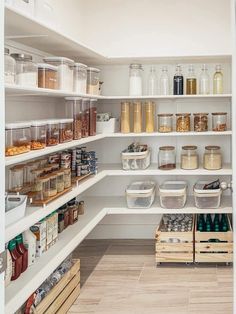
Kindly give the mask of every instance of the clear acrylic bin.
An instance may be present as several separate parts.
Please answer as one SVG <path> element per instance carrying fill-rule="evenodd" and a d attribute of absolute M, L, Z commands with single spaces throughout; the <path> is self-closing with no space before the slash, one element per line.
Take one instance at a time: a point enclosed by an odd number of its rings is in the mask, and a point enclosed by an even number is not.
<path fill-rule="evenodd" d="M 155 182 L 151 181 L 137 181 L 139 182 L 135 182 L 128 186 L 126 190 L 126 196 L 127 204 L 128 208 L 150 208 L 155 198 Z"/>
<path fill-rule="evenodd" d="M 184 181 L 165 181 L 159 188 L 160 204 L 162 208 L 173 209 L 179 209 L 184 207 L 186 203 L 187 197 L 187 183 Z"/>
<path fill-rule="evenodd" d="M 221 201 L 221 197 L 222 191 L 220 187 L 219 189 L 205 190 L 203 189 L 205 185 L 209 183 L 208 181 L 198 181 L 194 186 L 194 193 L 195 205 L 197 208 L 204 209 L 219 208 Z"/>
<path fill-rule="evenodd" d="M 143 170 L 149 167 L 150 163 L 150 150 L 148 149 L 147 151 L 141 152 L 126 152 L 126 150 L 121 153 L 121 155 L 123 170 Z"/>

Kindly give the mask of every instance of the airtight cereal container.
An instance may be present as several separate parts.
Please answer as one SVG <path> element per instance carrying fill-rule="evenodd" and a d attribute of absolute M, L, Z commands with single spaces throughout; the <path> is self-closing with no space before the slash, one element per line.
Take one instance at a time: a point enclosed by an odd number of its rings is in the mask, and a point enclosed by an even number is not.
<path fill-rule="evenodd" d="M 165 181 L 159 188 L 160 204 L 162 208 L 173 209 L 179 209 L 184 207 L 186 203 L 187 195 L 187 183 L 184 181 Z"/>
<path fill-rule="evenodd" d="M 149 167 L 150 165 L 150 155 L 151 157 L 150 149 L 145 150 L 147 151 L 141 152 L 127 152 L 126 150 L 121 153 L 121 157 L 123 169 L 126 170 L 143 170 Z"/>
<path fill-rule="evenodd" d="M 88 67 L 87 70 L 87 92 L 88 94 L 97 95 L 99 94 L 99 84 L 100 70 L 96 68 Z"/>
<path fill-rule="evenodd" d="M 73 140 L 73 119 L 62 119 L 59 121 L 60 125 L 60 133 L 59 131 L 60 137 L 60 143 L 63 143 L 68 142 Z"/>
<path fill-rule="evenodd" d="M 47 127 L 46 140 L 47 146 L 53 146 L 59 144 L 59 121 L 57 120 L 47 120 L 47 124 L 46 129 Z"/>
<path fill-rule="evenodd" d="M 44 120 L 37 120 L 31 122 L 31 149 L 34 150 L 42 149 L 46 147 L 46 121 Z"/>
<path fill-rule="evenodd" d="M 30 122 L 19 122 L 15 123 L 9 123 L 5 125 L 5 156 L 12 156 L 24 153 L 29 152 L 31 147 L 31 132 L 30 128 L 31 124 Z"/>
<path fill-rule="evenodd" d="M 221 196 L 222 192 L 221 188 L 215 189 L 204 189 L 204 186 L 210 182 L 207 181 L 198 181 L 194 186 L 194 193 L 195 205 L 197 208 L 206 209 L 215 208 L 219 208 L 221 200 Z"/>
<path fill-rule="evenodd" d="M 58 73 L 57 67 L 49 64 L 44 63 L 40 63 L 39 65 L 38 63 L 38 86 L 39 88 L 56 89 L 58 88 L 58 84 L 57 71 Z"/>
<path fill-rule="evenodd" d="M 126 194 L 127 204 L 128 208 L 147 208 L 151 207 L 155 197 L 155 182 L 149 181 L 137 181 L 139 182 L 135 182 L 128 186 L 126 190 Z"/>

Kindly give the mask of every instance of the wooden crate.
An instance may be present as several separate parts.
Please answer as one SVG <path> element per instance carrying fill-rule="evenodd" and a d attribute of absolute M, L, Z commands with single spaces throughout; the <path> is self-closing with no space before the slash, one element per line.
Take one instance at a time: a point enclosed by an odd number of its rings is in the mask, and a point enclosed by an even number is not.
<path fill-rule="evenodd" d="M 58 283 L 40 303 L 36 308 L 36 314 L 53 314 L 55 313 L 60 314 L 66 314 L 69 309 L 79 295 L 80 293 L 80 260 L 76 260 L 72 267 Z"/>
<path fill-rule="evenodd" d="M 197 231 L 197 218 L 195 225 L 195 262 L 200 263 L 229 263 L 233 262 L 233 236 L 232 225 L 228 215 L 227 215 L 229 227 L 230 230 L 226 232 L 203 232 Z M 214 238 L 222 242 L 207 242 L 210 240 L 214 240 Z"/>
<path fill-rule="evenodd" d="M 169 263 L 193 263 L 194 251 L 193 245 L 194 245 L 193 237 L 194 233 L 194 216 L 193 219 L 193 226 L 191 231 L 187 232 L 164 232 L 160 231 L 163 224 L 163 219 L 161 222 L 156 232 L 156 243 L 155 247 L 156 253 L 156 263 L 168 262 Z M 169 240 L 174 238 L 179 240 L 181 242 L 170 243 Z M 161 242 L 165 240 L 167 242 Z"/>

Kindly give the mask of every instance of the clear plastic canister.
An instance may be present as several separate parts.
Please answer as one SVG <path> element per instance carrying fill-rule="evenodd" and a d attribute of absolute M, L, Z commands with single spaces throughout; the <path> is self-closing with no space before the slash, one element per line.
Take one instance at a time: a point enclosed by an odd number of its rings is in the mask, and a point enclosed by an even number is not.
<path fill-rule="evenodd" d="M 41 88 L 54 89 L 58 89 L 58 71 L 57 67 L 49 64 L 44 63 L 40 63 L 39 65 L 38 63 L 38 87 Z"/>
<path fill-rule="evenodd" d="M 8 48 L 5 48 L 4 51 L 4 76 L 5 84 L 15 84 L 16 66 L 16 62 L 14 58 L 9 54 L 10 52 Z"/>
<path fill-rule="evenodd" d="M 149 133 L 154 132 L 155 126 L 154 118 L 155 116 L 155 103 L 151 101 L 149 101 L 145 103 L 145 114 L 146 132 Z"/>
<path fill-rule="evenodd" d="M 82 103 L 82 130 L 81 128 L 82 137 L 84 138 L 89 136 L 89 126 L 90 116 L 89 112 L 90 106 L 90 99 L 88 98 L 83 98 Z"/>
<path fill-rule="evenodd" d="M 73 140 L 73 119 L 63 119 L 59 120 L 59 133 L 60 143 L 63 143 L 68 142 Z"/>
<path fill-rule="evenodd" d="M 173 146 L 163 146 L 159 148 L 158 160 L 159 168 L 159 169 L 164 170 L 172 170 L 176 168 L 176 156 L 175 147 Z"/>
<path fill-rule="evenodd" d="M 23 188 L 24 184 L 24 165 L 17 165 L 15 166 L 9 170 L 9 191 L 14 192 L 18 192 Z"/>
<path fill-rule="evenodd" d="M 99 94 L 99 86 L 100 70 L 96 68 L 88 67 L 87 70 L 87 92 L 88 94 L 97 95 Z"/>
<path fill-rule="evenodd" d="M 96 135 L 96 128 L 97 112 L 97 99 L 90 99 L 90 104 L 89 113 L 90 117 L 89 126 L 89 136 L 93 136 Z"/>
<path fill-rule="evenodd" d="M 40 165 L 38 161 L 31 161 L 33 162 L 28 162 L 25 166 L 25 180 L 26 184 L 33 184 L 34 180 L 34 176 L 33 171 L 38 169 L 39 167 L 40 169 Z"/>
<path fill-rule="evenodd" d="M 212 130 L 215 131 L 227 131 L 227 113 L 225 112 L 214 112 L 216 113 L 212 113 Z"/>
<path fill-rule="evenodd" d="M 121 132 L 124 133 L 129 133 L 130 131 L 130 103 L 128 102 L 122 102 L 121 105 Z"/>
<path fill-rule="evenodd" d="M 31 147 L 31 131 L 30 127 L 31 123 L 29 122 L 21 122 L 17 123 L 9 123 L 5 125 L 5 156 L 12 156 L 24 153 L 29 152 Z"/>
<path fill-rule="evenodd" d="M 180 113 L 176 114 L 176 131 L 179 132 L 187 132 L 191 131 L 191 119 L 190 121 L 191 114 L 189 113 Z"/>
<path fill-rule="evenodd" d="M 208 170 L 218 170 L 222 168 L 222 154 L 219 146 L 206 146 L 205 148 L 204 159 L 203 157 L 204 168 Z"/>
<path fill-rule="evenodd" d="M 59 144 L 59 120 L 47 120 L 46 123 L 47 123 L 46 128 L 47 132 L 46 133 L 46 140 L 47 146 L 54 146 L 58 144 Z"/>
<path fill-rule="evenodd" d="M 199 165 L 199 160 L 197 152 L 197 146 L 184 146 L 182 147 L 181 160 L 181 167 L 182 169 L 191 170 L 197 169 Z"/>
<path fill-rule="evenodd" d="M 74 140 L 77 140 L 82 138 L 82 113 L 83 115 L 82 106 L 82 98 L 80 97 L 67 97 L 66 100 L 66 114 L 67 118 L 73 118 L 73 136 Z"/>
<path fill-rule="evenodd" d="M 194 131 L 197 132 L 204 132 L 208 131 L 208 113 L 195 113 L 193 114 L 194 116 Z"/>
<path fill-rule="evenodd" d="M 37 121 L 31 121 L 31 149 L 34 150 L 42 149 L 46 147 L 46 121 L 35 120 Z"/>
<path fill-rule="evenodd" d="M 75 63 L 73 68 L 74 72 L 74 86 L 73 91 L 80 94 L 86 94 L 87 86 L 87 65 L 80 63 Z"/>
<path fill-rule="evenodd" d="M 173 130 L 173 114 L 158 114 L 158 132 L 162 133 L 166 133 L 174 131 Z"/>

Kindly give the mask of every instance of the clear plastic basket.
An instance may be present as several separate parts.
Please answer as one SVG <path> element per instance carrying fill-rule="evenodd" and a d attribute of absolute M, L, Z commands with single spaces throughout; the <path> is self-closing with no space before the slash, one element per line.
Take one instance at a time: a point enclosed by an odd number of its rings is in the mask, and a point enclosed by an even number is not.
<path fill-rule="evenodd" d="M 155 186 L 156 186 L 155 182 L 151 181 L 139 181 L 131 184 L 126 190 L 126 196 L 127 204 L 128 208 L 150 208 L 155 198 Z"/>

